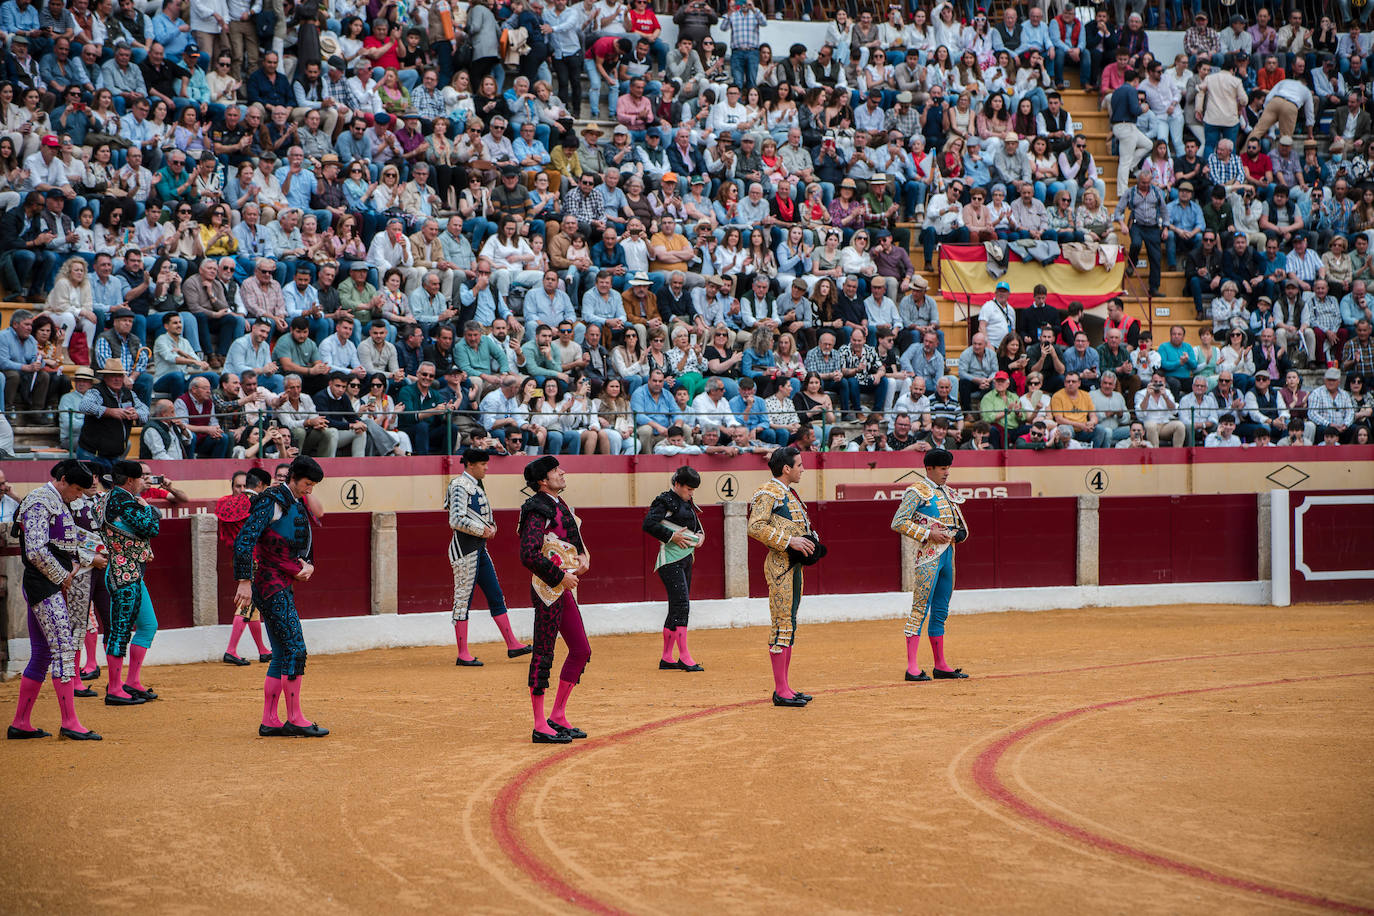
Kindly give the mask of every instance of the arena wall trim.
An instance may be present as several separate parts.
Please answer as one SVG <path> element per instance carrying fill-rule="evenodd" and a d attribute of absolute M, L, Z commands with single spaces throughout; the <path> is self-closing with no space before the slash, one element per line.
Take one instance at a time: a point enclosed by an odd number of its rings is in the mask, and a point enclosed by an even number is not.
<path fill-rule="evenodd" d="M 1157 605 L 1211 604 L 1266 605 L 1270 599 L 1268 582 L 1207 582 L 1199 583 L 956 590 L 951 601 L 951 614 L 1043 611 L 1092 607 L 1108 608 Z M 302 623 L 311 655 L 326 655 L 374 649 L 452 645 L 453 631 L 448 612 L 305 619 Z M 807 627 L 818 624 L 867 620 L 900 620 L 909 612 L 909 593 L 893 592 L 805 596 L 801 606 L 799 639 L 805 642 Z M 183 664 L 219 661 L 231 627 L 214 625 L 160 631 L 151 658 L 158 664 Z M 582 611 L 589 636 L 660 633 L 664 605 L 658 602 L 585 604 Z M 692 627 L 710 629 L 762 627 L 769 623 L 767 598 L 739 598 L 692 601 Z M 502 639 L 488 614 L 474 611 L 469 627 L 473 644 L 499 644 Z M 532 633 L 529 610 L 511 610 L 512 624 L 516 634 L 527 641 Z M 27 661 L 30 644 L 26 638 L 9 640 L 12 670 Z M 894 653 L 899 653 L 900 627 L 894 627 Z"/>

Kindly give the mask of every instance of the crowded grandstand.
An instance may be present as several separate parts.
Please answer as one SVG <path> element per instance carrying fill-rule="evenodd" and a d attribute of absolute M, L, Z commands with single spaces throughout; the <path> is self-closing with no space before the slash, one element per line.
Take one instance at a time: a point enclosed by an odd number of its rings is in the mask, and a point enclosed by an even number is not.
<path fill-rule="evenodd" d="M 455 454 L 474 445 L 502 454 L 763 454 L 780 445 L 827 451 L 1368 444 L 1374 379 L 1374 135 L 1369 112 L 1369 5 L 1322 12 L 1172 4 L 888 6 L 690 2 L 657 12 L 647 0 L 416 2 L 182 0 L 6 0 L 0 7 L 6 77 L 0 91 L 0 281 L 5 288 L 3 456 L 56 446 L 86 460 Z"/>

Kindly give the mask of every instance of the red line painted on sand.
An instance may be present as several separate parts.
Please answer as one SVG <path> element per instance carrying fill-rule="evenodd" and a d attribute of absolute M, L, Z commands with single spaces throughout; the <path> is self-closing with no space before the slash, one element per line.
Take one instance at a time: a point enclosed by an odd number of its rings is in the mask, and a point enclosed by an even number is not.
<path fill-rule="evenodd" d="M 500 848 L 516 867 L 547 892 L 563 901 L 603 916 L 629 916 L 628 912 L 597 898 L 568 882 L 536 854 L 520 834 L 516 824 L 516 812 L 525 791 L 537 777 L 590 748 L 622 743 L 657 730 L 731 711 L 769 704 L 770 699 L 757 699 L 709 707 L 655 721 L 572 745 L 524 767 L 499 790 L 492 803 L 491 829 Z M 1374 648 L 1374 644 L 1283 649 L 1197 655 L 1078 667 L 980 676 L 977 680 L 989 680 L 1067 674 L 1193 661 L 1312 652 L 1324 652 Z M 838 688 L 824 693 L 835 694 L 890 689 L 907 686 L 904 681 L 886 684 Z M 1369 913 L 1373 911 L 1355 909 L 1350 912 Z M 1144 698 L 1117 703 L 1135 702 Z"/>
<path fill-rule="evenodd" d="M 1299 892 L 1221 873 L 1122 843 L 1061 819 L 1034 805 L 1011 789 L 997 774 L 997 765 L 1010 748 L 1027 738 L 1050 727 L 1095 711 L 1105 710 L 1157 699 L 1183 697 L 1222 691 L 1285 685 L 1374 675 L 1374 671 L 1291 678 L 1164 692 L 1084 706 L 1042 718 L 1003 737 L 982 752 L 973 763 L 973 776 L 978 787 L 991 798 L 1037 824 L 1092 847 L 1165 870 L 1225 887 L 1337 912 L 1374 915 L 1374 908 Z"/>

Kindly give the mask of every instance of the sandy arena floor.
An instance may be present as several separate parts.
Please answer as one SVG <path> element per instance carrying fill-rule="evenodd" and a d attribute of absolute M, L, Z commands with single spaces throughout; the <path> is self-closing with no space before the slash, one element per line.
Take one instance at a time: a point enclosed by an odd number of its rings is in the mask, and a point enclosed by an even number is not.
<path fill-rule="evenodd" d="M 312 657 L 305 687 L 306 711 L 334 733 L 325 740 L 256 738 L 263 665 L 155 667 L 147 679 L 164 699 L 127 710 L 79 699 L 84 722 L 106 736 L 100 745 L 51 740 L 0 743 L 0 913 L 452 912 L 475 913 L 1163 913 L 1374 912 L 1374 617 L 1369 606 L 1140 608 L 953 617 L 948 638 L 951 660 L 974 675 L 969 681 L 904 684 L 900 621 L 806 626 L 804 608 L 792 681 L 817 697 L 807 710 L 772 708 L 763 630 L 700 631 L 691 640 L 706 673 L 657 672 L 658 635 L 593 639 L 593 661 L 569 712 L 593 737 L 568 749 L 530 745 L 524 659 L 508 662 L 495 646 L 477 647 L 486 668 L 455 669 L 447 647 Z M 33 721 L 56 732 L 56 700 L 46 686 Z M 0 684 L 0 716 L 11 716 L 18 684 Z"/>

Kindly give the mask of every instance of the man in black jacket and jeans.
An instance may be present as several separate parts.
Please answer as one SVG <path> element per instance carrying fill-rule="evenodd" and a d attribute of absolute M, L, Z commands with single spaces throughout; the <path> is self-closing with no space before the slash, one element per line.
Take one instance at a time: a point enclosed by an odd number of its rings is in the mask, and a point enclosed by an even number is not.
<path fill-rule="evenodd" d="M 76 458 L 90 462 L 107 472 L 114 462 L 128 454 L 132 426 L 147 424 L 149 415 L 148 406 L 138 398 L 126 383 L 124 364 L 119 358 L 110 358 L 97 372 L 101 380 L 85 394 L 80 409 L 86 416 L 76 448 Z"/>
<path fill-rule="evenodd" d="M 17 294 L 24 288 L 27 280 L 28 301 L 44 301 L 43 283 L 56 271 L 57 254 L 46 247 L 56 236 L 45 230 L 41 214 L 44 204 L 43 194 L 34 190 L 26 196 L 21 207 L 8 210 L 0 220 L 0 277 L 8 289 Z"/>

